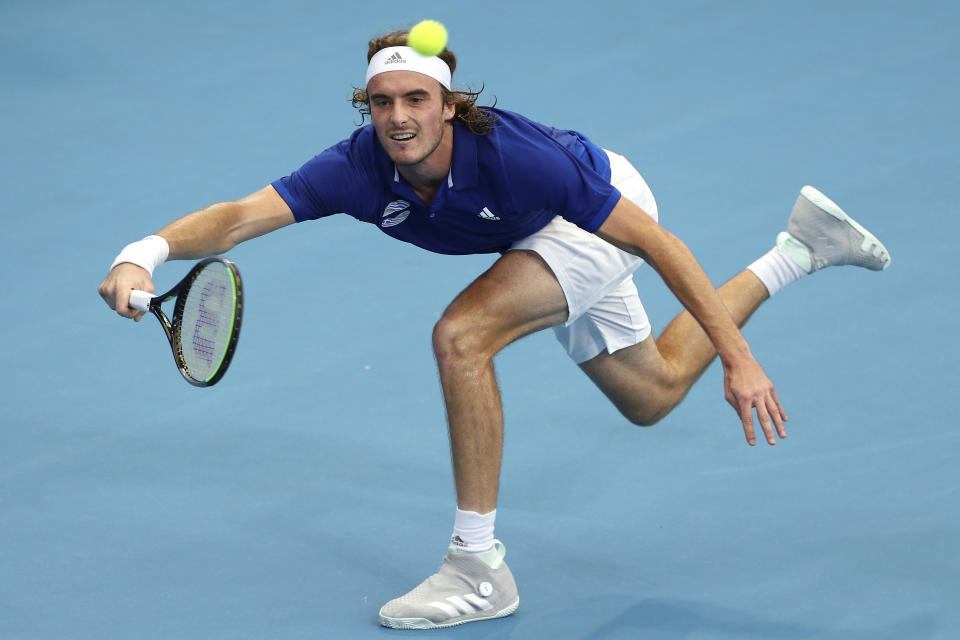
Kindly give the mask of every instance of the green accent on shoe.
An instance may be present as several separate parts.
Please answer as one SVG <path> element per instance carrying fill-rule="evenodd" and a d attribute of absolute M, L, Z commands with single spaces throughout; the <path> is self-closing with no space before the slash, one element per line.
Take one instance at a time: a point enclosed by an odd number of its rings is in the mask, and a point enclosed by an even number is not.
<path fill-rule="evenodd" d="M 779 233 L 776 239 L 776 246 L 789 258 L 808 274 L 813 270 L 810 249 L 804 244 L 785 231 Z"/>

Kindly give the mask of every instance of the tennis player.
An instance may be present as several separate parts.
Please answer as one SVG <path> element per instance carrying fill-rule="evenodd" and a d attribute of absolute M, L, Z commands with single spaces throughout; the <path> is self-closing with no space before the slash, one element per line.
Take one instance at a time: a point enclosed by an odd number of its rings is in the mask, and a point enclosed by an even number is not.
<path fill-rule="evenodd" d="M 757 424 L 768 445 L 785 436 L 786 415 L 774 389 L 738 329 L 765 300 L 794 280 L 828 266 L 848 264 L 879 270 L 889 266 L 889 254 L 877 239 L 813 187 L 804 187 L 774 248 L 716 290 L 684 243 L 659 225 L 657 203 L 643 178 L 623 156 L 600 148 L 580 133 L 551 128 L 509 111 L 476 107 L 477 93 L 452 90 L 456 58 L 449 50 L 428 58 L 406 46 L 406 32 L 394 32 L 370 41 L 364 88 L 355 90 L 354 103 L 372 121 L 291 173 L 241 200 L 215 204 L 177 220 L 120 252 L 98 292 L 122 316 L 138 319 L 143 315 L 127 305 L 131 288 L 153 291 L 152 270 L 166 260 L 197 258 L 230 250 L 235 244 L 292 224 L 344 212 L 400 240 L 443 254 L 500 253 L 495 263 L 452 301 L 432 333 L 448 420 L 457 498 L 451 542 L 439 571 L 409 593 L 382 606 L 380 623 L 395 628 L 436 628 L 510 615 L 519 605 L 518 589 L 494 533 L 503 430 L 502 408 L 493 363 L 494 354 L 522 336 L 550 327 L 570 356 L 633 424 L 651 425 L 670 413 L 717 354 L 723 366 L 726 399 L 734 407 L 750 446 L 757 441 Z M 686 309 L 655 339 L 631 275 L 645 262 L 650 263 Z"/>

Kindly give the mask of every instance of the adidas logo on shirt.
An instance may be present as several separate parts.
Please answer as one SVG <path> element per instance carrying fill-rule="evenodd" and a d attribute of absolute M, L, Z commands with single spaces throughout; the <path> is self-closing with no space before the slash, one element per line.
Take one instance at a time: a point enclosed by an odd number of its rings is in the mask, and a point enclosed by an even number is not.
<path fill-rule="evenodd" d="M 493 213 L 485 206 L 480 213 L 476 214 L 481 218 L 486 220 L 495 221 L 499 221 L 500 217 L 497 216 Z"/>
<path fill-rule="evenodd" d="M 399 52 L 396 52 L 388 58 L 384 63 L 385 64 L 403 63 L 407 62 L 400 56 Z"/>

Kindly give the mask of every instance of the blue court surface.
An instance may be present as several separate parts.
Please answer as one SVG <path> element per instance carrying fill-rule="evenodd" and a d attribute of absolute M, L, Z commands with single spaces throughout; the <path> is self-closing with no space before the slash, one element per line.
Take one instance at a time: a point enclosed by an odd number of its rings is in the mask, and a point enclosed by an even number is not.
<path fill-rule="evenodd" d="M 954 2 L 641 2 L 465 3 L 306 1 L 34 2 L 7 0 L 0 5 L 0 118 L 2 202 L 0 329 L 5 340 L 0 407 L 0 639 L 422 638 L 944 639 L 960 637 L 960 473 L 957 466 L 958 236 L 957 198 L 960 10 Z M 367 38 L 430 17 L 446 22 L 459 63 L 455 84 L 484 88 L 484 100 L 559 127 L 574 128 L 631 159 L 657 194 L 663 224 L 686 241 L 715 282 L 726 280 L 772 246 L 802 185 L 814 184 L 877 234 L 894 256 L 888 272 L 830 269 L 792 285 L 762 308 L 744 332 L 790 415 L 789 437 L 775 446 L 746 447 L 738 420 L 722 398 L 722 372 L 714 364 L 677 411 L 651 430 L 628 425 L 546 332 L 527 338 L 497 357 L 508 424 L 497 530 L 520 586 L 521 607 L 513 617 L 440 632 L 396 632 L 377 627 L 377 609 L 436 570 L 446 546 L 455 507 L 443 408 L 430 347 L 430 331 L 449 300 L 494 259 L 430 255 L 343 216 L 284 229 L 231 250 L 244 276 L 248 304 L 237 356 L 223 382 L 208 390 L 189 387 L 176 372 L 157 322 L 130 323 L 110 312 L 95 292 L 118 249 L 192 210 L 253 192 L 349 134 L 360 120 L 348 101 L 351 87 L 362 82 Z M 655 273 L 647 267 L 636 278 L 657 332 L 681 309 Z M 172 262 L 157 270 L 157 289 L 173 285 L 190 265 Z"/>

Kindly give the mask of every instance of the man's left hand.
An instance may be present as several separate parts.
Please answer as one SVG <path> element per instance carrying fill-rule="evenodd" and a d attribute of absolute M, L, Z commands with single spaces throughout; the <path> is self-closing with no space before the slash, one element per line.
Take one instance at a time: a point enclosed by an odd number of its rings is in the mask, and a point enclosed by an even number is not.
<path fill-rule="evenodd" d="M 758 363 L 752 358 L 742 363 L 732 366 L 725 366 L 725 397 L 738 413 L 741 419 L 748 444 L 752 446 L 756 444 L 756 439 L 753 414 L 755 410 L 769 445 L 776 445 L 775 429 L 780 438 L 786 438 L 786 431 L 783 423 L 789 420 L 778 399 L 774 386 Z"/>

